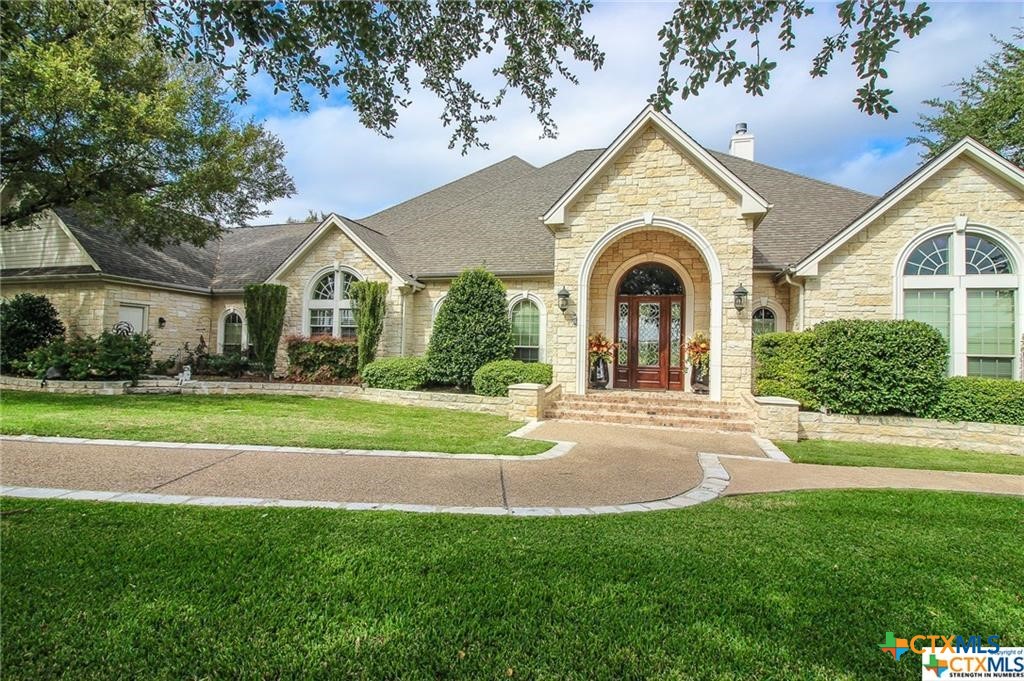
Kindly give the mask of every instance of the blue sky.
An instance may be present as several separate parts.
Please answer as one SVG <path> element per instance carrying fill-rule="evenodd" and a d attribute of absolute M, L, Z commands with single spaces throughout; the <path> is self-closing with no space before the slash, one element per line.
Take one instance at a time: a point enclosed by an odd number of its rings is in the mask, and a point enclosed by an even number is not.
<path fill-rule="evenodd" d="M 305 215 L 308 210 L 331 211 L 359 218 L 514 154 L 538 166 L 578 149 L 606 146 L 643 106 L 657 84 L 659 44 L 655 35 L 675 4 L 599 2 L 584 22 L 585 29 L 595 35 L 606 54 L 605 67 L 597 72 L 576 68 L 580 85 L 561 84 L 553 113 L 561 131 L 557 140 L 539 140 L 540 129 L 523 99 L 511 94 L 498 112 L 498 120 L 482 129 L 482 137 L 491 144 L 491 150 L 474 150 L 465 156 L 447 148 L 449 133 L 439 122 L 440 105 L 429 94 L 413 89 L 411 107 L 402 111 L 393 139 L 385 139 L 361 127 L 341 91 L 326 101 L 314 99 L 308 113 L 290 112 L 287 97 L 275 96 L 264 78 L 254 78 L 252 98 L 238 113 L 261 121 L 282 138 L 288 151 L 286 163 L 297 184 L 298 194 L 268 206 L 273 221 Z M 735 122 L 745 121 L 756 138 L 756 160 L 819 179 L 873 193 L 882 193 L 918 166 L 920 148 L 905 145 L 926 98 L 953 96 L 952 83 L 968 75 L 994 48 L 990 35 L 1010 40 L 1014 26 L 1024 25 L 1024 3 L 1016 2 L 933 3 L 933 21 L 917 39 L 902 42 L 887 63 L 894 104 L 900 111 L 888 119 L 864 116 L 851 101 L 858 83 L 847 55 L 840 55 L 827 78 L 812 80 L 807 71 L 822 36 L 837 29 L 834 4 L 818 4 L 815 16 L 797 24 L 797 50 L 774 55 L 779 64 L 766 97 L 750 97 L 738 86 L 707 88 L 700 96 L 675 103 L 670 116 L 703 145 L 726 150 Z M 497 88 L 487 64 L 472 66 L 469 76 L 487 92 Z"/>

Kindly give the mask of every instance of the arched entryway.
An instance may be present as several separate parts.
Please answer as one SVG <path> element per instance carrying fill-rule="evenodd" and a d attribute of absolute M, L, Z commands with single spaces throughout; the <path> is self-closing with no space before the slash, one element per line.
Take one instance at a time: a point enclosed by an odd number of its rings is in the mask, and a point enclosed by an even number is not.
<path fill-rule="evenodd" d="M 614 319 L 616 350 L 613 360 L 614 387 L 636 389 L 671 389 L 682 390 L 684 386 L 683 340 L 686 336 L 685 321 L 686 297 L 682 279 L 673 269 L 660 262 L 644 262 L 631 267 L 616 282 Z"/>

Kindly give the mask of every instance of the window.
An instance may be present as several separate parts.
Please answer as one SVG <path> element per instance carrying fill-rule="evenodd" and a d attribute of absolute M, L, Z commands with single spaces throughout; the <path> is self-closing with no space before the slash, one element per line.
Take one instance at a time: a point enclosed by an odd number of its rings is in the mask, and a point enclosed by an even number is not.
<path fill-rule="evenodd" d="M 356 336 L 356 329 L 349 289 L 350 285 L 359 279 L 354 273 L 339 269 L 320 274 L 313 279 L 306 302 L 306 327 L 309 337 L 330 336 L 354 340 Z"/>
<path fill-rule="evenodd" d="M 147 306 L 127 304 L 120 304 L 118 312 L 118 322 L 115 326 L 115 330 L 122 330 L 127 334 L 143 334 L 147 332 L 146 318 L 147 316 Z"/>
<path fill-rule="evenodd" d="M 513 358 L 525 362 L 538 362 L 541 358 L 541 317 L 538 305 L 530 299 L 524 298 L 513 303 L 510 312 L 514 349 Z"/>
<path fill-rule="evenodd" d="M 899 302 L 902 306 L 902 318 L 924 322 L 938 330 L 950 345 L 950 373 L 1000 378 L 1015 378 L 1019 371 L 1020 334 L 1018 312 L 1020 281 L 1016 273 L 1016 264 L 1010 252 L 994 238 L 980 231 L 951 231 L 926 238 L 912 248 L 901 269 Z"/>
<path fill-rule="evenodd" d="M 646 263 L 634 267 L 621 279 L 617 291 L 618 295 L 675 295 L 684 293 L 683 285 L 676 273 L 666 266 L 656 263 Z"/>
<path fill-rule="evenodd" d="M 241 354 L 243 349 L 243 320 L 240 314 L 234 311 L 229 311 L 223 318 L 221 333 L 221 354 Z"/>
<path fill-rule="evenodd" d="M 755 309 L 752 315 L 753 336 L 755 336 L 765 333 L 775 332 L 777 329 L 776 313 L 770 308 L 766 307 L 760 307 Z"/>

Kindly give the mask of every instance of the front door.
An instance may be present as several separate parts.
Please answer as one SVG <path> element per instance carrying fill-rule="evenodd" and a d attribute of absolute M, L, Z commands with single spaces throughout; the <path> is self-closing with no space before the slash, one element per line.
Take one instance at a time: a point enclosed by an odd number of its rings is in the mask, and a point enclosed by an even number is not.
<path fill-rule="evenodd" d="M 614 387 L 651 390 L 683 388 L 682 340 L 684 331 L 682 322 L 684 297 L 680 295 L 651 296 L 647 295 L 617 296 L 616 305 L 616 341 L 618 345 L 615 358 L 615 378 Z"/>

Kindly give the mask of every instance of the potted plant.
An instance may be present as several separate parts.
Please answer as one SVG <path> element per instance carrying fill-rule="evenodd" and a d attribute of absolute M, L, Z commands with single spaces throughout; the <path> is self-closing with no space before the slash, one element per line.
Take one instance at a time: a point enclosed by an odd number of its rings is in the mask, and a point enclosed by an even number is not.
<path fill-rule="evenodd" d="M 699 394 L 707 394 L 709 390 L 710 340 L 705 332 L 697 331 L 686 342 L 686 363 L 691 369 L 691 378 L 690 382 L 692 391 Z"/>
<path fill-rule="evenodd" d="M 617 344 L 611 341 L 608 337 L 601 333 L 589 335 L 588 345 L 590 364 L 590 384 L 592 388 L 605 389 L 609 381 L 609 364 Z"/>

